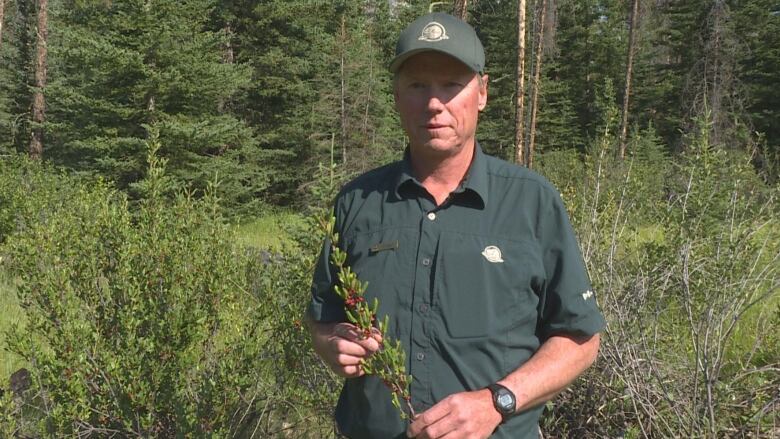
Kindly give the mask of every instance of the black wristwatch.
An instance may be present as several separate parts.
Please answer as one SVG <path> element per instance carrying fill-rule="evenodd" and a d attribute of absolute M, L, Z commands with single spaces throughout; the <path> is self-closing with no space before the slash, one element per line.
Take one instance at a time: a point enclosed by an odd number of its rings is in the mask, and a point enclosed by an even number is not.
<path fill-rule="evenodd" d="M 516 399 L 514 394 L 506 387 L 495 382 L 487 387 L 491 392 L 494 406 L 501 415 L 502 417 L 502 423 L 506 422 L 511 417 L 515 414 L 516 404 Z"/>

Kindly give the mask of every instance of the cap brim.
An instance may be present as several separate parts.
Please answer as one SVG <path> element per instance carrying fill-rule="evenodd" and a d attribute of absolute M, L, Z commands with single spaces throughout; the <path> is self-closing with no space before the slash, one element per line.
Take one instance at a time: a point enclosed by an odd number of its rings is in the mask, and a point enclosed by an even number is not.
<path fill-rule="evenodd" d="M 394 73 L 397 73 L 403 63 L 411 57 L 424 52 L 438 52 L 449 56 L 459 61 L 470 69 L 476 73 L 482 73 L 481 71 L 477 70 L 467 62 L 461 58 L 447 51 L 434 48 L 424 47 L 407 51 L 402 54 L 395 57 L 391 62 L 389 66 L 389 70 Z"/>

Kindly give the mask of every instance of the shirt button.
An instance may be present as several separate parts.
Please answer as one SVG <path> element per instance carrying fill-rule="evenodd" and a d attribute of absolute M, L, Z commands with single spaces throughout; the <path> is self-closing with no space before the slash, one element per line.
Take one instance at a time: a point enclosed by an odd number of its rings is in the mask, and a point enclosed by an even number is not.
<path fill-rule="evenodd" d="M 429 266 L 431 264 L 431 260 L 429 258 L 425 258 L 422 260 L 422 264 L 425 266 Z"/>
<path fill-rule="evenodd" d="M 428 309 L 429 309 L 428 305 L 423 303 L 419 305 L 419 311 L 422 313 L 427 313 Z"/>
<path fill-rule="evenodd" d="M 430 212 L 429 214 L 428 212 L 427 218 L 432 221 L 436 219 L 436 214 L 434 212 Z"/>
<path fill-rule="evenodd" d="M 419 361 L 423 361 L 425 357 L 425 354 L 421 352 L 416 355 L 416 359 Z"/>

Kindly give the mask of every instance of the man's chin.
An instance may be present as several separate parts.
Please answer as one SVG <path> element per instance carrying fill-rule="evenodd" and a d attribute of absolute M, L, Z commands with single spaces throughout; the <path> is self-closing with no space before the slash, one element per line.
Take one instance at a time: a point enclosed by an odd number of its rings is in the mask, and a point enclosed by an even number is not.
<path fill-rule="evenodd" d="M 458 154 L 462 149 L 462 145 L 458 141 L 459 139 L 450 137 L 448 138 L 433 138 L 428 136 L 424 138 L 418 138 L 411 141 L 412 147 L 422 153 L 432 156 L 450 156 Z"/>
<path fill-rule="evenodd" d="M 452 140 L 446 139 L 434 138 L 430 138 L 421 143 L 426 150 L 444 152 L 456 149 L 455 144 Z"/>

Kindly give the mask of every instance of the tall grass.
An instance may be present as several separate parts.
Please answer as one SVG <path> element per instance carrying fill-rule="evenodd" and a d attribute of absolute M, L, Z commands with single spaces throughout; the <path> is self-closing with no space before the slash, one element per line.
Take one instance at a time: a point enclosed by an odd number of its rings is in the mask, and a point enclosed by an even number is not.
<path fill-rule="evenodd" d="M 278 252 L 287 246 L 294 245 L 294 244 L 287 231 L 294 227 L 302 225 L 303 220 L 302 216 L 297 213 L 286 211 L 279 211 L 270 213 L 241 223 L 235 227 L 235 231 L 236 243 L 243 246 L 251 247 Z"/>

